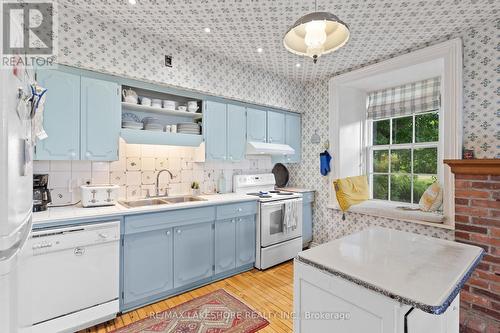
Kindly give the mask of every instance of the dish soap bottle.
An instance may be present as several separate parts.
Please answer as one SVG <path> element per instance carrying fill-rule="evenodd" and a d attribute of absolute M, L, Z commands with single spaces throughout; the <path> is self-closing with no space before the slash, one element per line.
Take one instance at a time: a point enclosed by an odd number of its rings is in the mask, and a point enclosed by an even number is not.
<path fill-rule="evenodd" d="M 219 177 L 218 182 L 218 190 L 220 194 L 226 193 L 226 179 L 224 173 L 224 171 L 222 171 Z"/>

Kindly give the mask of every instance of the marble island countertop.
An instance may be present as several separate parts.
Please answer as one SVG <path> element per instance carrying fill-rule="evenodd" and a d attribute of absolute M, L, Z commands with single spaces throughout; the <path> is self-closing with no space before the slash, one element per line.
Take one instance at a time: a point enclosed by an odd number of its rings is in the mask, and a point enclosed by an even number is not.
<path fill-rule="evenodd" d="M 484 254 L 484 250 L 480 247 L 379 227 L 373 227 L 363 231 L 344 237 L 299 253 L 296 260 L 315 267 L 325 272 L 345 279 L 396 300 L 404 304 L 418 308 L 428 313 L 439 314 L 444 312 L 459 292 L 472 273 Z"/>
<path fill-rule="evenodd" d="M 33 213 L 33 228 L 43 228 L 74 220 L 98 219 L 113 218 L 129 215 L 136 214 L 157 212 L 173 210 L 234 203 L 248 201 L 257 201 L 257 197 L 244 194 L 228 193 L 226 194 L 220 194 L 198 195 L 204 201 L 194 201 L 171 204 L 146 206 L 140 207 L 128 208 L 118 203 L 114 206 L 100 207 L 90 207 L 86 208 L 79 204 L 73 206 L 59 207 L 54 207 L 50 208 L 46 211 Z"/>

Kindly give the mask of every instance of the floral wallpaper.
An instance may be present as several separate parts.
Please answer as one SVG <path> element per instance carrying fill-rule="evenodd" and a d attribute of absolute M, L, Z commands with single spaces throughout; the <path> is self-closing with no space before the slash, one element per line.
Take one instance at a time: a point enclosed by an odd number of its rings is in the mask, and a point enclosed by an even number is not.
<path fill-rule="evenodd" d="M 339 212 L 327 208 L 329 184 L 326 177 L 320 177 L 318 155 L 324 148 L 328 135 L 328 88 L 326 79 L 308 82 L 294 80 L 230 58 L 186 47 L 178 43 L 133 27 L 124 28 L 114 24 L 112 20 L 104 22 L 92 14 L 79 12 L 63 7 L 60 12 L 59 52 L 59 62 L 70 65 L 203 92 L 228 98 L 259 104 L 289 109 L 303 113 L 303 142 L 302 163 L 290 166 L 291 184 L 316 189 L 314 238 L 316 242 L 324 242 L 352 232 L 369 225 L 383 225 L 444 238 L 453 238 L 453 232 L 447 230 L 398 221 L 350 213 L 343 222 Z M 500 20 L 496 19 L 446 37 L 462 37 L 464 45 L 464 147 L 474 149 L 477 157 L 500 157 L 500 112 L 498 108 L 500 97 L 498 78 L 499 36 Z M 413 48 L 381 56 L 376 60 L 370 60 L 371 63 L 444 40 L 442 38 Z M 163 63 L 164 54 L 173 54 L 173 68 L 166 68 Z M 310 138 L 315 131 L 323 138 L 321 144 L 310 144 Z M 350 53 L 353 58 L 358 56 L 354 53 Z"/>
<path fill-rule="evenodd" d="M 339 211 L 327 208 L 329 187 L 328 178 L 320 175 L 319 170 L 319 153 L 323 151 L 328 139 L 328 80 L 320 80 L 306 85 L 304 93 L 303 116 L 302 150 L 303 160 L 299 165 L 289 165 L 291 176 L 290 181 L 293 185 L 315 189 L 317 194 L 315 203 L 314 228 L 314 241 L 320 243 L 334 239 L 353 232 L 370 225 L 386 226 L 447 239 L 453 239 L 453 231 L 428 226 L 353 213 L 347 213 L 345 222 L 341 219 L 342 215 Z M 464 147 L 474 150 L 477 158 L 500 158 L 500 88 L 498 79 L 500 72 L 498 60 L 500 56 L 500 18 L 482 26 L 468 29 L 453 37 L 462 37 L 464 46 L 464 108 L 463 112 L 464 132 Z M 311 137 L 316 131 L 322 139 L 321 144 L 311 144 Z"/>
<path fill-rule="evenodd" d="M 464 112 L 463 116 L 464 132 L 464 148 L 473 149 L 477 158 L 500 158 L 500 56 L 500 17 L 496 20 L 483 25 L 466 30 L 461 36 L 464 44 L 464 70 L 463 74 L 464 88 Z"/>
<path fill-rule="evenodd" d="M 96 15 L 109 24 L 115 21 L 130 27 L 135 27 L 144 34 L 154 34 L 164 41 L 176 40 L 207 53 L 268 72 L 272 72 L 290 79 L 309 81 L 327 78 L 345 69 L 362 66 L 388 56 L 416 48 L 424 42 L 436 40 L 459 33 L 467 26 L 480 26 L 497 15 L 500 8 L 500 2 L 496 0 L 365 0 L 361 1 L 345 0 L 168 0 L 138 0 L 136 5 L 131 7 L 126 0 L 58 0 L 61 5 L 77 9 L 85 17 Z M 315 10 L 315 5 L 318 11 L 329 11 L 347 23 L 350 29 L 350 39 L 346 45 L 334 53 L 322 56 L 315 65 L 310 58 L 295 55 L 284 49 L 282 41 L 283 35 L 292 24 L 302 16 Z M 259 54 L 256 48 L 263 48 Z M 210 33 L 204 31 L 208 26 Z"/>
<path fill-rule="evenodd" d="M 281 76 L 236 62 L 229 58 L 221 58 L 203 50 L 187 47 L 158 35 L 148 34 L 137 28 L 125 28 L 110 21 L 104 21 L 94 15 L 59 6 L 59 47 L 58 62 L 62 64 L 159 83 L 242 101 L 299 111 L 302 98 L 302 82 L 285 79 Z M 173 67 L 166 67 L 164 63 L 165 54 L 173 57 Z"/>

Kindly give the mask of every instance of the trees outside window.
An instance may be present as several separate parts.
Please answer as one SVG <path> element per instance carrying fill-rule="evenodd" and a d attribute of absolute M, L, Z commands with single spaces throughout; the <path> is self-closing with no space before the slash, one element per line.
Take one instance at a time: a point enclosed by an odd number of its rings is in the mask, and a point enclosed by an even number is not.
<path fill-rule="evenodd" d="M 371 166 L 370 178 L 373 199 L 385 200 L 410 203 L 418 203 L 423 193 L 427 187 L 437 180 L 437 168 L 439 133 L 439 111 L 433 111 L 409 116 L 396 117 L 372 121 L 371 132 L 372 141 L 370 146 Z"/>

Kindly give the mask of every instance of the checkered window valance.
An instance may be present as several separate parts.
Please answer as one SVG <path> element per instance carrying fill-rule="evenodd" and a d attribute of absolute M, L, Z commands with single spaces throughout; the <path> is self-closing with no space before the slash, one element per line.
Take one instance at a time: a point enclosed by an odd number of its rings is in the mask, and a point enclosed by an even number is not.
<path fill-rule="evenodd" d="M 378 120 L 379 119 L 425 112 L 437 110 L 440 108 L 440 91 L 441 81 L 440 77 L 436 77 L 420 81 L 406 84 L 401 86 L 384 89 L 369 93 L 368 98 L 368 119 Z"/>

